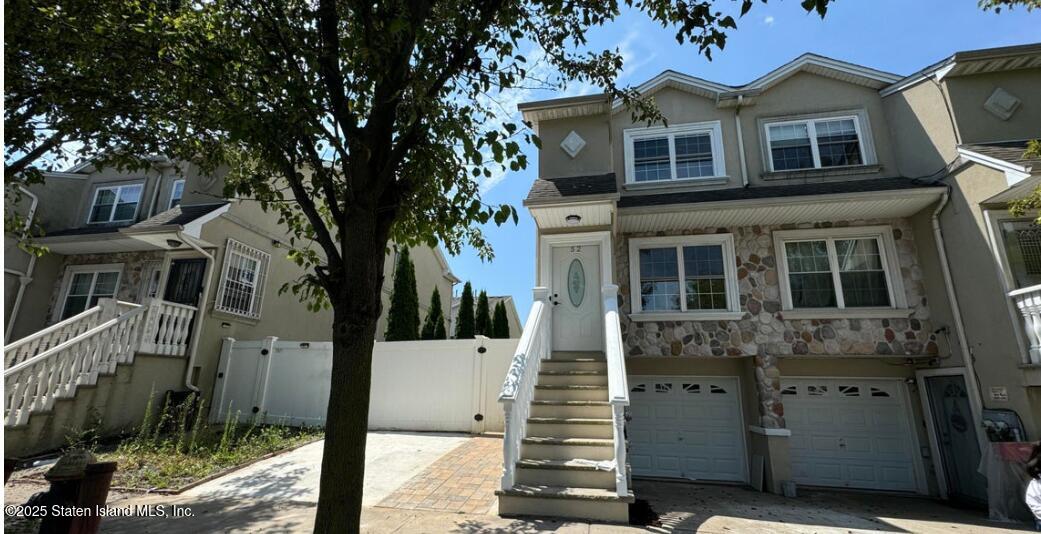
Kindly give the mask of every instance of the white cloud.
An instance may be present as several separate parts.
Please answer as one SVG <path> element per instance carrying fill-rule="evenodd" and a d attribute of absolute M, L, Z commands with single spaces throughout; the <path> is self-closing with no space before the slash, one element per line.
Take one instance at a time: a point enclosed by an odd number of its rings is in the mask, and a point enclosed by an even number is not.
<path fill-rule="evenodd" d="M 773 26 L 775 22 L 775 18 L 771 15 L 766 15 L 763 20 L 763 23 L 768 26 Z"/>

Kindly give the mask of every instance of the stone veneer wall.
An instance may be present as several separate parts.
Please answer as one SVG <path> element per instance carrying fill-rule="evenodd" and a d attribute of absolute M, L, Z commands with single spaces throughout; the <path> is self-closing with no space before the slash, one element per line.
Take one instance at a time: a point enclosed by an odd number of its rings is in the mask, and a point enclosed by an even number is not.
<path fill-rule="evenodd" d="M 765 353 L 772 356 L 801 355 L 859 356 L 864 355 L 935 355 L 939 351 L 929 323 L 929 312 L 909 220 L 898 219 L 791 225 L 701 229 L 680 232 L 624 234 L 615 240 L 615 263 L 622 309 L 621 327 L 628 356 L 753 356 Z M 909 318 L 789 320 L 784 319 L 772 231 L 811 228 L 880 225 L 892 226 L 907 302 L 913 312 Z M 741 311 L 746 312 L 739 321 L 676 321 L 634 322 L 629 320 L 630 300 L 628 238 L 639 237 L 710 234 L 731 232 L 734 236 Z"/>
<path fill-rule="evenodd" d="M 65 269 L 69 266 L 119 263 L 123 264 L 122 271 L 116 296 L 117 300 L 140 303 L 145 296 L 140 294 L 142 290 L 142 278 L 145 274 L 145 267 L 152 262 L 162 262 L 165 253 L 161 251 L 149 251 L 147 252 L 128 252 L 101 254 L 83 254 L 66 256 L 60 268 L 60 273 L 52 293 L 47 318 L 47 325 L 56 322 L 52 320 L 54 311 L 60 298 L 64 284 Z"/>

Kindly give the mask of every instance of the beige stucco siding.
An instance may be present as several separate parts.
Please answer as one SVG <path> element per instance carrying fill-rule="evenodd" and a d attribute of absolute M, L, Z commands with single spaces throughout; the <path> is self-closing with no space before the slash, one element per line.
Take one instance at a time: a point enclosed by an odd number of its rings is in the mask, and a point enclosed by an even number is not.
<path fill-rule="evenodd" d="M 955 125 L 951 121 L 942 86 L 930 81 L 925 81 L 883 98 L 884 110 L 894 142 L 897 159 L 897 168 L 902 175 L 910 177 L 924 176 L 936 173 L 957 157 Z"/>
<path fill-rule="evenodd" d="M 1030 436 L 1037 436 L 1041 431 L 1041 422 L 1031 417 L 1031 413 L 1041 413 L 1041 407 L 1035 398 L 1032 404 L 1019 366 L 1023 359 L 1022 349 L 1017 339 L 1017 326 L 1009 304 L 988 235 L 986 223 L 979 202 L 1005 189 L 1007 184 L 1003 173 L 972 163 L 948 178 L 952 185 L 950 203 L 943 211 L 940 218 L 954 286 L 960 307 L 967 340 L 981 387 L 984 406 L 988 408 L 1009 408 L 1020 414 Z M 927 257 L 922 266 L 930 302 L 946 303 L 944 280 L 937 259 Z M 935 248 L 931 235 L 931 221 L 924 212 L 915 219 L 916 235 L 929 240 L 929 246 Z M 937 325 L 955 327 L 946 304 L 933 307 Z M 992 401 L 988 395 L 991 386 L 1007 387 L 1009 402 Z M 956 351 L 953 357 L 943 360 L 941 366 L 963 366 L 960 354 Z"/>
<path fill-rule="evenodd" d="M 877 90 L 862 86 L 808 73 L 798 73 L 770 88 L 756 99 L 756 104 L 741 111 L 750 179 L 753 184 L 783 185 L 783 182 L 762 180 L 762 174 L 770 169 L 765 160 L 767 153 L 767 144 L 764 138 L 763 122 L 778 119 L 820 114 L 842 114 L 863 111 L 867 119 L 867 124 L 861 124 L 861 134 L 873 144 L 877 162 L 881 167 L 881 171 L 847 175 L 844 179 L 860 177 L 873 178 L 895 176 L 897 172 L 886 119 Z"/>
<path fill-rule="evenodd" d="M 539 177 L 549 178 L 607 173 L 612 171 L 611 144 L 611 133 L 607 114 L 543 121 L 538 124 L 538 134 L 543 146 L 538 159 Z M 561 142 L 569 135 L 572 130 L 585 140 L 586 144 L 577 155 L 573 158 L 561 148 Z"/>
<path fill-rule="evenodd" d="M 687 189 L 701 187 L 719 188 L 741 184 L 740 161 L 733 110 L 717 108 L 714 99 L 671 88 L 664 88 L 653 94 L 653 100 L 670 126 L 692 123 L 719 121 L 722 131 L 725 172 L 728 179 L 724 184 L 714 181 L 711 186 L 699 185 L 672 186 Z M 625 149 L 624 133 L 626 129 L 644 128 L 649 125 L 645 122 L 634 122 L 630 113 L 623 110 L 616 110 L 611 117 L 613 167 L 616 173 L 620 191 L 624 191 L 625 177 Z"/>
<path fill-rule="evenodd" d="M 1041 69 L 1024 69 L 1012 71 L 946 78 L 945 83 L 961 137 L 961 143 L 971 143 L 1007 140 L 1017 140 L 1041 137 Z M 999 87 L 1021 100 L 1020 108 L 1007 120 L 1003 120 L 987 111 L 983 106 L 992 93 Z"/>

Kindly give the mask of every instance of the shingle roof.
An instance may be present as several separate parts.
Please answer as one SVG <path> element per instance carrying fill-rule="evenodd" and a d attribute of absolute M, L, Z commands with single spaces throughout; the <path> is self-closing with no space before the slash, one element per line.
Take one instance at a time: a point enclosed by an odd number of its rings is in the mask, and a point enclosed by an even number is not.
<path fill-rule="evenodd" d="M 578 196 L 609 195 L 617 193 L 617 186 L 614 172 L 604 174 L 535 180 L 525 200 L 524 205 L 555 202 Z"/>
<path fill-rule="evenodd" d="M 851 180 L 844 181 L 741 188 L 733 188 L 702 191 L 674 192 L 656 194 L 623 196 L 618 203 L 619 208 L 731 201 L 804 196 L 899 190 L 936 186 L 937 184 L 916 181 L 908 178 L 891 178 Z"/>
<path fill-rule="evenodd" d="M 53 237 L 79 235 L 90 235 L 110 233 L 118 233 L 121 228 L 127 227 L 125 226 L 94 226 L 66 229 L 55 231 L 46 232 L 43 237 Z"/>
<path fill-rule="evenodd" d="M 150 218 L 132 225 L 118 225 L 88 226 L 77 228 L 64 229 L 47 233 L 45 237 L 73 236 L 78 235 L 93 235 L 111 233 L 118 233 L 124 229 L 131 231 L 151 229 L 166 226 L 183 226 L 229 203 L 221 202 L 219 203 L 183 206 L 180 205 L 155 215 Z"/>
<path fill-rule="evenodd" d="M 228 204 L 227 202 L 221 202 L 212 204 L 190 205 L 186 206 L 180 205 L 160 213 L 150 218 L 133 225 L 130 228 L 134 230 L 146 229 L 163 226 L 176 225 L 182 226 L 191 222 L 207 214 Z"/>
<path fill-rule="evenodd" d="M 1041 170 L 1041 158 L 1024 158 L 1024 153 L 1028 144 L 1026 140 L 1019 141 L 1013 141 L 973 144 L 967 144 L 959 145 L 959 147 L 979 154 L 1029 168 Z"/>

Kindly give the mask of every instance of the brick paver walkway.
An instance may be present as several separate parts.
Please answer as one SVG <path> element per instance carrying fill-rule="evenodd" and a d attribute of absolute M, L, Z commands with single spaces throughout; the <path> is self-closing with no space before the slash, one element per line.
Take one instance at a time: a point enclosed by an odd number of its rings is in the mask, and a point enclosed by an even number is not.
<path fill-rule="evenodd" d="M 376 506 L 403 509 L 485 514 L 489 512 L 496 500 L 494 492 L 498 487 L 502 471 L 502 439 L 489 437 L 475 437 L 439 458 L 424 471 L 401 486 Z"/>

